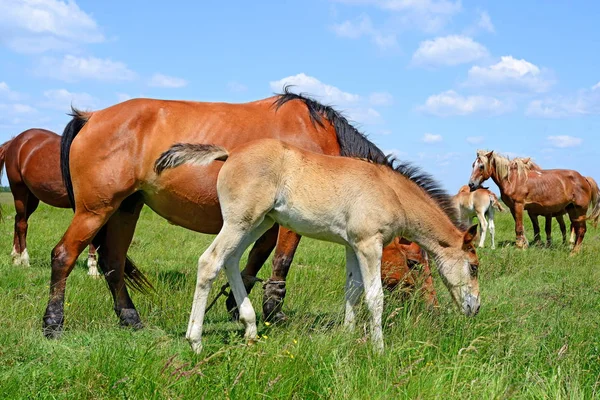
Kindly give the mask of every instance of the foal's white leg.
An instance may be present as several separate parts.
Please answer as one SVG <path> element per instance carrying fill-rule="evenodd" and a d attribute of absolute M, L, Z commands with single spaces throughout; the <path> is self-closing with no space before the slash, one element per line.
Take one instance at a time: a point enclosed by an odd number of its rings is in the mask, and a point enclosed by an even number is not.
<path fill-rule="evenodd" d="M 485 238 L 488 226 L 488 223 L 485 217 L 484 213 L 482 213 L 478 211 L 477 216 L 479 220 L 481 228 L 481 232 L 479 246 L 480 248 L 484 247 Z"/>
<path fill-rule="evenodd" d="M 249 340 L 253 340 L 257 338 L 256 314 L 250 301 L 241 276 L 239 265 L 240 259 L 247 247 L 259 238 L 269 229 L 273 226 L 274 222 L 271 218 L 266 218 L 259 226 L 245 236 L 236 250 L 232 255 L 225 263 L 225 269 L 226 275 L 238 307 L 239 313 L 239 320 L 245 325 L 245 338 Z"/>
<path fill-rule="evenodd" d="M 495 249 L 495 224 L 494 220 L 495 214 L 494 208 L 491 204 L 487 212 L 488 222 L 491 239 L 492 242 L 491 249 Z"/>
<path fill-rule="evenodd" d="M 97 253 L 93 253 L 88 249 L 89 252 L 88 257 L 87 266 L 88 264 L 88 275 L 94 277 L 98 277 L 102 275 L 98 272 L 98 268 Z"/>
<path fill-rule="evenodd" d="M 357 246 L 356 253 L 366 295 L 366 300 L 367 306 L 371 315 L 371 338 L 375 351 L 382 354 L 384 347 L 382 328 L 383 292 L 381 278 L 381 267 L 382 243 L 374 239 L 361 244 Z"/>
<path fill-rule="evenodd" d="M 354 330 L 355 324 L 355 308 L 358 301 L 364 290 L 361 274 L 357 257 L 353 249 L 349 247 L 346 247 L 346 286 L 345 290 L 346 302 L 346 308 L 344 325 L 350 331 Z"/>

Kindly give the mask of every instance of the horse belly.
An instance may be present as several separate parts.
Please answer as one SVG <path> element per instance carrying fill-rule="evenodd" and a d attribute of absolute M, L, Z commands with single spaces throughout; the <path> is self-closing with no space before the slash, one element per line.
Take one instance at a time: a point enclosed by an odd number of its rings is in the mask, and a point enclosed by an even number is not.
<path fill-rule="evenodd" d="M 342 222 L 337 220 L 328 213 L 320 215 L 312 210 L 301 210 L 295 207 L 277 206 L 268 214 L 279 224 L 301 235 L 315 239 L 341 244 L 347 244 L 347 235 Z"/>
<path fill-rule="evenodd" d="M 173 224 L 178 225 L 197 232 L 208 234 L 217 234 L 221 229 L 223 222 L 217 192 L 216 182 L 221 163 L 205 167 L 184 165 L 172 170 L 167 170 L 157 179 L 150 184 L 144 185 L 143 191 L 145 203 L 155 212 Z"/>

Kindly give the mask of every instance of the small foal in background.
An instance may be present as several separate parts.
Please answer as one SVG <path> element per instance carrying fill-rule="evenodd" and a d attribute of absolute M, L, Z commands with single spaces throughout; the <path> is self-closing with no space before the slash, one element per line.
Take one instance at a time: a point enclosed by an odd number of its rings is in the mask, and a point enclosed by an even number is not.
<path fill-rule="evenodd" d="M 503 207 L 498 200 L 497 196 L 491 191 L 487 189 L 481 188 L 471 192 L 468 185 L 465 185 L 460 188 L 458 193 L 454 197 L 455 206 L 463 223 L 470 224 L 474 216 L 477 216 L 481 229 L 481 234 L 479 243 L 479 247 L 484 247 L 486 234 L 489 226 L 490 235 L 492 244 L 490 248 L 495 249 L 495 225 L 494 221 L 495 209 L 499 211 L 503 211 Z"/>

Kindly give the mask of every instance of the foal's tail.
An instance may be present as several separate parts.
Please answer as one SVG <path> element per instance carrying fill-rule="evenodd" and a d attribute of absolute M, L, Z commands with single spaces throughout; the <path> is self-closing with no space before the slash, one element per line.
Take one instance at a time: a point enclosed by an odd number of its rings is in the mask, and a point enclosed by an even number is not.
<path fill-rule="evenodd" d="M 74 211 L 75 205 L 74 194 L 69 165 L 70 153 L 70 148 L 74 139 L 85 125 L 93 114 L 92 112 L 82 112 L 72 107 L 71 115 L 73 118 L 65 127 L 61 140 L 60 163 L 63 182 L 66 188 L 71 206 Z M 154 288 L 147 279 L 136 267 L 130 258 L 126 255 L 125 270 L 124 269 L 126 286 L 140 292 L 145 293 Z M 104 260 L 102 256 L 106 234 L 106 228 L 102 227 L 92 241 L 99 254 L 99 265 L 104 271 Z"/>
<path fill-rule="evenodd" d="M 14 138 L 6 142 L 0 146 L 0 181 L 2 177 L 2 172 L 4 168 L 5 164 L 5 156 L 7 147 L 8 147 Z M 0 205 L 0 220 L 2 220 L 2 209 Z"/>
<path fill-rule="evenodd" d="M 591 201 L 592 211 L 590 215 L 589 215 L 587 219 L 592 221 L 593 227 L 597 227 L 600 216 L 600 190 L 595 180 L 590 177 L 586 177 L 586 179 L 590 185 L 592 189 Z"/>
<path fill-rule="evenodd" d="M 202 166 L 207 165 L 216 160 L 224 161 L 228 158 L 229 154 L 225 148 L 216 145 L 208 144 L 177 143 L 173 145 L 158 158 L 155 162 L 154 169 L 157 174 L 161 174 L 165 169 L 169 169 L 177 167 L 181 165 L 189 163 Z"/>
<path fill-rule="evenodd" d="M 505 211 L 494 192 L 490 192 L 490 197 L 491 205 L 497 209 L 497 210 L 501 212 Z"/>

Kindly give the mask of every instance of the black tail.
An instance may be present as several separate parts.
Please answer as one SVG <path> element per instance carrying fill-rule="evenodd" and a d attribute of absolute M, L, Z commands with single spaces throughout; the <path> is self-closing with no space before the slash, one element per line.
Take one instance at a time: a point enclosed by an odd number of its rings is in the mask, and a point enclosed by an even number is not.
<path fill-rule="evenodd" d="M 75 209 L 75 202 L 69 164 L 70 156 L 70 148 L 74 139 L 85 125 L 91 116 L 91 113 L 82 112 L 72 107 L 71 115 L 72 119 L 65 128 L 61 140 L 61 146 L 60 163 L 63 182 L 66 188 L 72 209 Z M 127 287 L 142 293 L 147 293 L 154 288 L 144 275 L 138 270 L 132 260 L 127 255 L 125 265 L 125 279 Z M 102 253 L 106 238 L 106 228 L 103 226 L 92 241 L 98 252 L 98 262 L 101 269 L 106 275 L 107 269 Z"/>
<path fill-rule="evenodd" d="M 73 117 L 71 121 L 65 127 L 61 140 L 61 147 L 60 160 L 62 179 L 67 191 L 69 200 L 73 209 L 75 208 L 74 196 L 69 165 L 70 155 L 70 148 L 74 139 L 87 122 L 91 114 L 89 114 L 82 112 L 72 107 L 72 111 L 69 115 Z"/>

